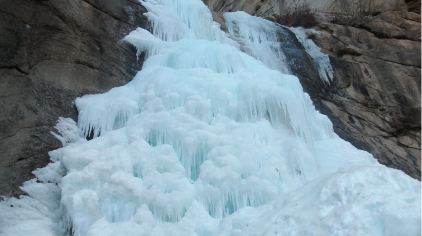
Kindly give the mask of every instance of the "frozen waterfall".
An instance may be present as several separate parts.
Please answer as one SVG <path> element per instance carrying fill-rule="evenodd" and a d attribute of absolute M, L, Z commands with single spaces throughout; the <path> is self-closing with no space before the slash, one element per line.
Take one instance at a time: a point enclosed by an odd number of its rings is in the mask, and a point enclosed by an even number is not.
<path fill-rule="evenodd" d="M 139 28 L 124 38 L 147 56 L 142 69 L 130 83 L 103 94 L 82 96 L 76 100 L 79 116 L 78 125 L 72 119 L 61 119 L 57 126 L 59 138 L 65 146 L 50 153 L 52 161 L 47 167 L 34 171 L 38 179 L 26 182 L 23 188 L 29 195 L 19 199 L 6 199 L 0 203 L 0 236 L 47 236 L 52 235 L 97 236 L 166 236 L 173 235 L 188 236 L 335 235 L 341 236 L 392 235 L 420 235 L 420 182 L 409 177 L 402 172 L 382 166 L 368 153 L 357 149 L 334 134 L 330 120 L 315 109 L 309 97 L 303 90 L 297 77 L 291 74 L 282 51 L 277 48 L 277 24 L 239 12 L 224 14 L 229 33 L 223 32 L 201 0 L 144 0 L 140 2 L 148 11 L 147 16 L 151 23 L 151 31 Z M 95 139 L 88 141 L 82 137 L 93 134 Z"/>

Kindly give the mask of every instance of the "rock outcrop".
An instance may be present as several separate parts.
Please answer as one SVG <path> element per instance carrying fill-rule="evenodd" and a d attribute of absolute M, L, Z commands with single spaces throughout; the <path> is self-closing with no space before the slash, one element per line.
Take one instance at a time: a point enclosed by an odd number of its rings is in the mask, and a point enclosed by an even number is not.
<path fill-rule="evenodd" d="M 10 196 L 20 194 L 19 186 L 26 180 L 30 179 L 32 170 L 46 165 L 49 160 L 48 151 L 58 148 L 61 144 L 50 134 L 59 116 L 76 118 L 77 114 L 73 104 L 75 98 L 83 94 L 101 92 L 129 81 L 140 67 L 140 61 L 137 61 L 135 50 L 128 45 L 119 41 L 129 32 L 138 26 L 145 25 L 147 21 L 142 14 L 146 10 L 135 0 L 115 0 L 111 1 L 93 0 L 51 0 L 47 1 L 23 0 L 0 0 L 0 150 L 0 195 Z"/>
<path fill-rule="evenodd" d="M 414 178 L 420 179 L 421 172 L 420 167 L 420 135 L 421 93 L 420 89 L 421 65 L 421 47 L 420 16 L 417 12 L 420 7 L 420 1 L 368 1 L 373 4 L 368 8 L 351 10 L 347 7 L 341 6 L 341 1 L 322 0 L 309 2 L 293 0 L 275 1 L 271 0 L 257 1 L 234 1 L 204 0 L 216 14 L 226 11 L 245 10 L 252 14 L 275 20 L 282 20 L 286 12 L 291 15 L 293 11 L 301 11 L 301 7 L 306 6 L 315 17 L 314 29 L 318 32 L 309 35 L 322 50 L 329 55 L 334 71 L 334 82 L 329 85 L 315 79 L 315 72 L 298 73 L 304 70 L 297 71 L 303 86 L 310 95 L 318 109 L 332 120 L 336 133 L 359 148 L 371 152 L 382 164 L 402 170 Z M 292 17 L 302 17 L 300 13 Z M 358 1 L 348 1 L 349 4 Z"/>

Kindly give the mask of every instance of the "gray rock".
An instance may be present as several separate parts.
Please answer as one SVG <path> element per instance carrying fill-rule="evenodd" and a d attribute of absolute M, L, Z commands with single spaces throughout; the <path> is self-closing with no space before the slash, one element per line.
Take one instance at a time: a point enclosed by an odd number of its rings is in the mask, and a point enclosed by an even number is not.
<path fill-rule="evenodd" d="M 101 92 L 128 82 L 141 67 L 142 60 L 137 61 L 135 49 L 120 41 L 127 33 L 139 26 L 147 26 L 147 21 L 142 14 L 146 10 L 135 0 L 54 0 L 46 1 L 24 0 L 0 0 L 0 147 L 0 195 L 11 196 L 21 194 L 19 187 L 23 182 L 32 178 L 32 170 L 46 165 L 49 160 L 48 151 L 58 148 L 61 144 L 50 134 L 59 116 L 77 118 L 77 112 L 73 104 L 75 98 L 84 94 Z"/>
<path fill-rule="evenodd" d="M 330 117 L 334 124 L 335 131 L 343 138 L 349 141 L 357 147 L 371 152 L 382 164 L 402 170 L 414 178 L 420 179 L 420 154 L 421 90 L 420 23 L 408 19 L 406 13 L 392 12 L 384 12 L 366 23 L 357 27 L 331 23 L 318 25 L 322 34 L 312 36 L 320 47 L 330 55 L 335 73 L 335 82 L 321 93 L 310 93 L 319 109 Z"/>

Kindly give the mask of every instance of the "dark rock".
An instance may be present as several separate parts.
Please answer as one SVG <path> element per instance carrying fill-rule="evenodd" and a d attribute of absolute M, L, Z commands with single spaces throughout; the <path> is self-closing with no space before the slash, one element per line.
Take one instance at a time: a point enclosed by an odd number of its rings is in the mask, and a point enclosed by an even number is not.
<path fill-rule="evenodd" d="M 279 35 L 280 47 L 286 57 L 286 62 L 289 66 L 292 73 L 297 76 L 301 80 L 305 90 L 309 93 L 316 94 L 321 92 L 324 87 L 324 83 L 321 83 L 318 70 L 315 65 L 312 58 L 307 54 L 303 45 L 299 42 L 294 33 L 287 28 L 281 27 Z"/>
<path fill-rule="evenodd" d="M 419 0 L 405 0 L 406 3 L 408 7 L 408 9 L 410 12 L 414 12 L 420 14 L 421 12 L 421 1 Z"/>
<path fill-rule="evenodd" d="M 55 0 L 45 1 L 23 0 L 0 0 L 0 147 L 0 195 L 12 196 L 23 193 L 17 188 L 24 182 L 32 177 L 32 170 L 46 165 L 49 160 L 48 151 L 58 148 L 61 144 L 50 134 L 59 116 L 76 118 L 77 114 L 73 102 L 76 97 L 88 93 L 98 93 L 123 84 L 129 81 L 141 66 L 141 60 L 137 61 L 135 49 L 120 41 L 127 33 L 139 26 L 144 26 L 148 23 L 142 14 L 146 10 L 135 0 Z"/>

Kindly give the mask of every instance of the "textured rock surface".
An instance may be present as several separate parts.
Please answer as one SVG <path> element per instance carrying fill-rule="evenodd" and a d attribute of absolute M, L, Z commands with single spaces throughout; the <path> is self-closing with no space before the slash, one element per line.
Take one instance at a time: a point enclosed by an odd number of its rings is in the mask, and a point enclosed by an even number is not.
<path fill-rule="evenodd" d="M 317 14 L 336 17 L 319 17 L 315 28 L 321 33 L 309 35 L 325 53 L 329 54 L 335 74 L 335 82 L 328 86 L 315 79 L 315 73 L 311 70 L 304 73 L 303 68 L 298 68 L 297 72 L 305 89 L 310 95 L 319 110 L 330 117 L 333 122 L 335 130 L 339 135 L 359 148 L 369 151 L 382 163 L 402 170 L 413 177 L 420 179 L 420 105 L 420 85 L 421 68 L 420 47 L 420 15 L 415 13 L 420 5 L 420 1 L 374 1 L 373 15 L 366 17 L 347 16 L 339 18 L 334 14 L 327 14 L 326 9 L 338 14 L 341 9 L 339 6 L 335 7 L 328 1 L 313 1 L 310 8 Z M 276 10 L 273 0 L 255 1 L 235 1 L 205 0 L 215 12 L 238 10 L 245 10 L 253 14 L 271 18 L 277 17 L 280 12 Z M 284 0 L 283 3 L 286 8 L 299 2 L 294 0 Z"/>
<path fill-rule="evenodd" d="M 421 0 L 405 0 L 406 4 L 408 5 L 408 9 L 410 12 L 414 12 L 420 14 L 421 12 Z"/>
<path fill-rule="evenodd" d="M 134 0 L 52 0 L 46 1 L 24 0 L 0 0 L 0 146 L 0 195 L 16 195 L 20 193 L 18 187 L 22 182 L 32 177 L 31 173 L 34 169 L 45 165 L 48 161 L 48 151 L 55 149 L 60 145 L 50 134 L 59 116 L 76 118 L 76 111 L 72 103 L 75 97 L 88 93 L 100 92 L 125 83 L 132 78 L 140 65 L 136 58 L 134 49 L 119 41 L 123 36 L 136 27 L 147 23 L 141 13 L 145 10 Z"/>
<path fill-rule="evenodd" d="M 406 2 L 402 0 L 203 0 L 214 12 L 236 11 L 241 10 L 257 16 L 266 17 L 273 17 L 288 14 L 308 8 L 313 12 L 316 12 L 326 14 L 343 14 L 356 13 L 360 11 L 382 12 L 399 9 L 405 10 L 407 7 L 406 3 L 414 10 L 416 3 L 421 0 L 406 0 Z"/>
<path fill-rule="evenodd" d="M 313 36 L 318 45 L 331 56 L 331 60 L 335 71 L 335 83 L 324 89 L 317 89 L 324 92 L 310 92 L 321 111 L 329 116 L 334 123 L 336 132 L 343 138 L 352 142 L 355 146 L 369 151 L 383 164 L 403 170 L 413 177 L 420 178 L 420 121 L 421 107 L 420 98 L 421 94 L 420 87 L 421 66 L 420 49 L 420 23 L 415 21 L 416 15 L 398 12 L 385 12 L 357 27 L 333 24 L 319 24 L 321 34 Z"/>

